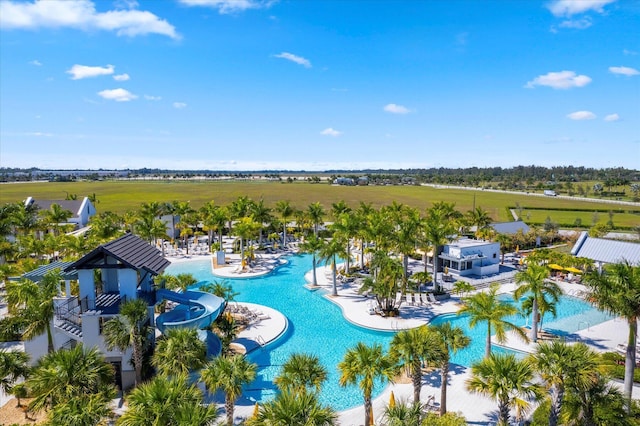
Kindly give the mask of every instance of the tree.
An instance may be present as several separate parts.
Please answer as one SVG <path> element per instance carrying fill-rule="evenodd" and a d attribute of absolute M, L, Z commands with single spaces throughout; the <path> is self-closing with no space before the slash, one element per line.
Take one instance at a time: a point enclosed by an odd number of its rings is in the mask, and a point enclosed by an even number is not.
<path fill-rule="evenodd" d="M 307 213 L 311 222 L 314 227 L 314 235 L 318 236 L 318 232 L 319 226 L 323 223 L 323 219 L 325 212 L 323 206 L 318 202 L 314 202 L 309 205 L 307 209 Z"/>
<path fill-rule="evenodd" d="M 263 231 L 264 225 L 271 222 L 273 218 L 271 214 L 271 209 L 266 206 L 263 199 L 261 199 L 257 202 L 252 204 L 250 211 L 251 218 L 257 223 L 259 224 L 259 245 L 262 245 L 263 235 Z"/>
<path fill-rule="evenodd" d="M 385 408 L 383 425 L 388 426 L 418 426 L 422 425 L 423 409 L 422 405 L 419 403 L 407 404 L 399 403 L 394 406 L 389 405 Z M 432 423 L 425 423 L 430 425 Z"/>
<path fill-rule="evenodd" d="M 5 349 L 0 349 L 0 388 L 7 394 L 11 394 L 11 391 L 15 383 L 20 379 L 25 379 L 29 376 L 30 369 L 28 364 L 29 360 L 29 355 L 22 351 L 9 351 Z"/>
<path fill-rule="evenodd" d="M 440 247 L 447 243 L 455 231 L 455 227 L 453 223 L 442 210 L 432 207 L 428 212 L 423 224 L 423 233 L 422 237 L 425 243 L 431 247 L 433 251 L 433 270 L 434 290 L 440 292 L 440 286 L 437 280 L 438 264 L 438 255 Z"/>
<path fill-rule="evenodd" d="M 118 421 L 119 426 L 173 425 L 185 425 L 206 426 L 212 423 L 217 417 L 217 411 L 215 405 L 202 405 L 203 393 L 194 385 L 190 384 L 185 374 L 172 377 L 156 376 L 154 379 L 135 388 L 126 398 L 128 408 Z M 186 419 L 191 419 L 187 424 Z"/>
<path fill-rule="evenodd" d="M 314 391 L 319 394 L 324 382 L 326 381 L 328 373 L 326 368 L 321 364 L 319 358 L 315 355 L 300 353 L 293 353 L 284 364 L 280 373 L 274 380 L 279 389 L 289 392 L 294 395 L 300 395 Z"/>
<path fill-rule="evenodd" d="M 488 292 L 479 292 L 465 299 L 466 304 L 458 311 L 458 315 L 469 315 L 470 319 L 470 326 L 474 327 L 482 322 L 486 322 L 487 326 L 487 332 L 485 357 L 489 357 L 491 353 L 491 341 L 492 329 L 495 331 L 498 342 L 504 342 L 506 339 L 506 331 L 511 330 L 515 332 L 524 339 L 527 340 L 526 333 L 515 324 L 505 320 L 506 316 L 517 314 L 517 309 L 514 305 L 504 301 L 500 301 L 497 296 L 497 292 L 499 285 L 493 284 Z"/>
<path fill-rule="evenodd" d="M 515 281 L 518 286 L 514 292 L 514 299 L 517 300 L 526 294 L 531 294 L 532 298 L 532 315 L 531 338 L 532 342 L 537 342 L 538 325 L 540 321 L 539 302 L 543 299 L 548 302 L 544 295 L 550 295 L 552 303 L 557 303 L 562 294 L 562 290 L 556 282 L 547 279 L 549 276 L 549 269 L 545 266 L 533 264 L 529 264 L 525 270 L 517 272 L 515 276 Z"/>
<path fill-rule="evenodd" d="M 209 245 L 213 244 L 213 236 L 210 231 L 214 231 L 217 235 L 218 239 L 218 250 L 222 249 L 223 240 L 222 238 L 227 216 L 228 216 L 225 207 L 216 206 L 212 200 L 203 206 L 200 211 L 202 218 L 204 230 L 208 231 L 209 241 Z"/>
<path fill-rule="evenodd" d="M 207 348 L 204 342 L 200 340 L 196 329 L 182 328 L 169 329 L 164 337 L 159 339 L 156 344 L 155 351 L 152 358 L 152 364 L 160 374 L 167 376 L 174 376 L 179 374 L 183 374 L 187 375 L 191 371 L 199 369 L 206 363 Z"/>
<path fill-rule="evenodd" d="M 75 396 L 56 405 L 49 413 L 46 424 L 48 426 L 64 425 L 67 426 L 92 426 L 105 424 L 105 420 L 113 415 L 110 405 L 115 393 L 110 394 L 103 393 Z"/>
<path fill-rule="evenodd" d="M 624 391 L 629 407 L 632 395 L 634 371 L 636 364 L 636 354 L 637 322 L 640 317 L 640 266 L 632 266 L 629 262 L 625 262 L 607 265 L 601 274 L 595 271 L 586 275 L 583 279 L 588 288 L 588 299 L 599 308 L 626 319 L 629 329 L 628 339 L 625 360 L 625 370 Z"/>
<path fill-rule="evenodd" d="M 316 271 L 317 263 L 317 257 L 323 250 L 326 243 L 324 239 L 316 237 L 315 235 L 311 235 L 307 237 L 300 247 L 301 251 L 303 252 L 312 254 L 312 285 L 317 287 L 317 276 Z"/>
<path fill-rule="evenodd" d="M 341 241 L 345 244 L 345 273 L 349 273 L 351 268 L 350 264 L 351 260 L 351 239 L 355 237 L 358 231 L 360 224 L 358 217 L 353 213 L 341 213 L 331 227 L 333 231 L 333 236 Z"/>
<path fill-rule="evenodd" d="M 364 399 L 364 409 L 365 413 L 364 424 L 371 425 L 371 420 L 372 403 L 371 396 L 375 381 L 381 379 L 391 381 L 395 372 L 394 365 L 391 359 L 383 353 L 382 345 L 376 344 L 369 346 L 360 341 L 355 347 L 348 349 L 343 359 L 338 366 L 341 375 L 339 381 L 340 386 L 345 386 L 358 384 L 363 393 Z"/>
<path fill-rule="evenodd" d="M 280 214 L 283 224 L 283 248 L 287 246 L 286 230 L 288 221 L 289 218 L 293 215 L 294 211 L 290 204 L 289 200 L 281 200 L 276 203 L 275 210 Z"/>
<path fill-rule="evenodd" d="M 142 382 L 142 370 L 144 350 L 148 343 L 148 337 L 152 331 L 152 329 L 149 324 L 149 315 L 147 306 L 144 300 L 140 299 L 134 299 L 123 302 L 120 306 L 120 315 L 104 323 L 103 332 L 106 344 L 109 350 L 116 348 L 124 352 L 130 347 L 132 347 L 132 357 L 131 361 L 135 371 L 135 381 L 136 385 Z"/>
<path fill-rule="evenodd" d="M 219 297 L 223 298 L 227 303 L 235 300 L 235 297 L 239 295 L 239 293 L 235 292 L 231 284 L 225 280 L 220 281 L 216 281 L 200 286 L 199 290 L 201 291 L 210 293 Z"/>
<path fill-rule="evenodd" d="M 235 233 L 240 237 L 241 255 L 241 261 L 244 262 L 245 258 L 244 254 L 245 250 L 244 242 L 254 236 L 255 234 L 261 226 L 260 224 L 256 222 L 251 218 L 247 217 L 243 217 L 235 223 Z"/>
<path fill-rule="evenodd" d="M 286 390 L 279 393 L 274 400 L 266 403 L 260 408 L 256 416 L 247 419 L 246 424 L 248 426 L 298 425 L 321 426 L 328 426 L 337 425 L 337 416 L 331 407 L 321 405 L 315 393 L 305 392 L 298 394 Z"/>
<path fill-rule="evenodd" d="M 372 259 L 371 266 L 374 272 L 373 277 L 366 277 L 359 291 L 361 293 L 369 292 L 375 295 L 376 300 L 382 311 L 388 314 L 394 313 L 399 309 L 401 301 L 396 307 L 396 294 L 399 292 L 403 293 L 406 289 L 406 283 L 404 280 L 403 268 L 401 263 L 398 259 L 389 257 L 386 252 L 380 251 L 376 251 Z"/>
<path fill-rule="evenodd" d="M 440 343 L 444 350 L 439 351 L 438 364 L 441 370 L 441 387 L 440 410 L 440 414 L 443 415 L 447 412 L 447 387 L 449 375 L 450 354 L 466 347 L 470 344 L 470 338 L 466 336 L 463 329 L 459 327 L 452 327 L 449 321 L 429 328 L 436 334 L 439 339 Z"/>
<path fill-rule="evenodd" d="M 233 426 L 234 422 L 234 404 L 236 400 L 242 393 L 242 387 L 247 384 L 251 383 L 255 378 L 257 369 L 257 365 L 250 362 L 242 355 L 236 355 L 232 356 L 222 356 L 214 358 L 201 372 L 201 379 L 210 391 L 214 391 L 221 390 L 225 395 L 225 408 L 228 426 Z"/>
<path fill-rule="evenodd" d="M 492 354 L 472 366 L 472 375 L 467 381 L 467 388 L 472 392 L 482 394 L 498 401 L 499 425 L 509 426 L 510 410 L 515 407 L 517 417 L 521 418 L 529 406 L 528 399 L 542 397 L 542 391 L 540 386 L 532 383 L 535 373 L 530 362 L 526 360 L 519 361 L 513 354 L 503 355 Z"/>
<path fill-rule="evenodd" d="M 40 411 L 46 408 L 52 408 L 73 398 L 97 394 L 102 394 L 112 398 L 114 393 L 113 380 L 114 376 L 113 367 L 107 362 L 97 348 L 86 348 L 81 345 L 68 350 L 63 349 L 46 355 L 39 360 L 26 382 L 33 398 L 29 405 L 29 409 L 33 411 Z"/>
<path fill-rule="evenodd" d="M 54 233 L 54 235 L 58 235 L 59 233 L 60 224 L 66 223 L 69 218 L 73 216 L 73 214 L 71 211 L 64 209 L 57 203 L 51 203 L 49 210 L 45 210 L 41 211 L 41 215 L 47 226 L 52 226 Z"/>
<path fill-rule="evenodd" d="M 326 243 L 322 249 L 320 253 L 320 257 L 322 261 L 324 261 L 331 266 L 332 276 L 333 277 L 332 284 L 332 295 L 337 297 L 337 264 L 339 257 L 344 257 L 345 253 L 344 246 L 340 240 L 333 238 Z"/>

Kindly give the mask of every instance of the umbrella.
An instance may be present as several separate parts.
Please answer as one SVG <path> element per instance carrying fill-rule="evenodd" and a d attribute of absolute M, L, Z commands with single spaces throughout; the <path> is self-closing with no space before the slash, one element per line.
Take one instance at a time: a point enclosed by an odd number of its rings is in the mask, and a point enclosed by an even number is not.
<path fill-rule="evenodd" d="M 258 416 L 259 410 L 259 406 L 258 402 L 256 402 L 254 408 L 252 417 L 255 418 Z"/>
<path fill-rule="evenodd" d="M 565 269 L 561 266 L 557 264 L 549 264 L 547 265 L 550 269 L 559 270 L 563 270 Z"/>
<path fill-rule="evenodd" d="M 395 399 L 394 393 L 395 392 L 391 391 L 390 398 L 388 406 L 390 408 L 394 408 L 396 404 Z"/>
<path fill-rule="evenodd" d="M 582 274 L 582 272 L 581 270 L 574 267 L 568 267 L 563 269 L 567 270 L 566 271 L 574 273 Z"/>

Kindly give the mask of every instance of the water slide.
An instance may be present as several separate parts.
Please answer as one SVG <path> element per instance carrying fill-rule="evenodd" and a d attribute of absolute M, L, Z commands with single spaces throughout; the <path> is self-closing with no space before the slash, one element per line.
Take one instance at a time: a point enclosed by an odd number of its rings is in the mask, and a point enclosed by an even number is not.
<path fill-rule="evenodd" d="M 164 289 L 160 289 L 156 291 L 157 301 L 165 299 L 179 304 L 173 310 L 159 315 L 156 319 L 156 325 L 163 334 L 166 329 L 175 328 L 187 328 L 204 329 L 208 328 L 224 309 L 225 303 L 224 299 L 209 293 L 198 291 L 186 291 L 180 293 Z"/>

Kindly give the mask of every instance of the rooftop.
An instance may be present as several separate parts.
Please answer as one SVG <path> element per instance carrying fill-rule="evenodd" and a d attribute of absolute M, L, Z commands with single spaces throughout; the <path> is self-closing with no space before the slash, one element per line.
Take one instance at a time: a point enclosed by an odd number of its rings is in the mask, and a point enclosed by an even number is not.
<path fill-rule="evenodd" d="M 640 243 L 624 241 L 612 240 L 590 237 L 586 231 L 581 234 L 571 252 L 574 256 L 587 258 L 598 262 L 607 263 L 618 263 L 626 261 L 633 265 L 640 265 Z"/>

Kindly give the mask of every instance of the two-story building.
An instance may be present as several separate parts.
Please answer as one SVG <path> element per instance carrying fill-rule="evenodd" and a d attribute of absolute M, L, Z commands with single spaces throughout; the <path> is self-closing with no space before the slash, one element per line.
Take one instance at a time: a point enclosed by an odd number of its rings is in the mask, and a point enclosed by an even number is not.
<path fill-rule="evenodd" d="M 450 271 L 463 277 L 467 276 L 482 277 L 499 273 L 500 253 L 500 243 L 466 238 L 461 238 L 449 244 L 444 245 L 442 251 L 438 257 L 440 258 L 442 267 L 446 268 Z"/>

